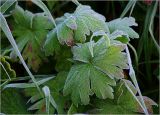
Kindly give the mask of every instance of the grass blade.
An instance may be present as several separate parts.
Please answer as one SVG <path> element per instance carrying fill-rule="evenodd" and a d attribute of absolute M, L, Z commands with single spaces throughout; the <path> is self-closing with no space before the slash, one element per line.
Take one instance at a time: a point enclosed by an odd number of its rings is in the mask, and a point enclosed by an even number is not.
<path fill-rule="evenodd" d="M 126 80 L 123 80 L 125 84 L 125 85 L 129 91 L 133 96 L 136 100 L 142 109 L 144 110 L 144 108 L 140 101 L 138 99 L 131 89 L 125 81 Z"/>
<path fill-rule="evenodd" d="M 9 79 L 4 82 L 5 83 L 0 84 L 0 94 L 1 92 L 2 87 L 3 87 L 11 81 Z"/>
<path fill-rule="evenodd" d="M 0 10 L 2 14 L 6 12 L 8 8 L 9 8 L 18 0 L 7 0 L 0 8 Z"/>
<path fill-rule="evenodd" d="M 67 115 L 69 115 L 77 113 L 77 109 L 73 103 L 72 103 L 67 113 Z"/>
<path fill-rule="evenodd" d="M 131 15 L 136 4 L 136 1 L 135 1 L 132 6 L 131 9 L 129 16 L 131 16 Z"/>
<path fill-rule="evenodd" d="M 153 10 L 151 14 L 151 17 L 149 27 L 149 31 L 152 39 L 154 43 L 157 48 L 157 49 L 160 54 L 160 47 L 156 41 L 153 34 L 152 28 L 154 19 L 156 12 L 158 4 L 158 1 L 155 1 L 155 6 L 154 4 Z"/>
<path fill-rule="evenodd" d="M 43 104 L 45 100 L 43 99 L 39 100 L 39 101 L 34 103 L 33 105 L 28 108 L 28 110 L 36 110 L 40 108 Z"/>
<path fill-rule="evenodd" d="M 30 76 L 23 76 L 19 77 L 11 78 L 10 82 L 11 81 L 17 81 L 17 82 L 25 80 L 29 80 L 30 78 Z M 34 75 L 36 79 L 41 79 L 51 77 L 56 77 L 53 75 Z M 4 82 L 5 81 L 9 79 L 0 79 L 0 82 Z"/>
<path fill-rule="evenodd" d="M 50 97 L 50 103 L 51 103 L 53 107 L 57 109 L 57 105 L 55 101 L 51 95 Z"/>
<path fill-rule="evenodd" d="M 49 10 L 45 4 L 40 0 L 31 0 L 31 1 L 42 9 L 46 14 L 47 15 L 48 15 L 52 22 L 55 26 L 56 28 L 56 24 L 55 21 L 52 16 Z"/>
<path fill-rule="evenodd" d="M 123 18 L 127 13 L 130 9 L 132 9 L 131 12 L 132 14 L 132 11 L 135 5 L 136 1 L 137 0 L 130 0 L 125 8 L 122 13 L 120 17 L 121 18 Z"/>
<path fill-rule="evenodd" d="M 78 6 L 81 4 L 77 1 L 79 0 L 72 0 L 72 2 Z"/>
<path fill-rule="evenodd" d="M 49 115 L 50 101 L 50 91 L 48 87 L 46 86 L 45 85 L 42 89 L 44 93 L 46 102 L 46 113 Z"/>
<path fill-rule="evenodd" d="M 50 88 L 49 90 L 48 86 L 44 86 L 42 89 L 44 93 L 46 101 L 46 111 L 48 115 L 49 115 L 49 112 L 50 102 L 54 108 L 57 109 L 57 105 L 54 100 L 50 93 Z"/>
<path fill-rule="evenodd" d="M 138 49 L 137 54 L 138 52 L 138 58 L 141 59 L 142 57 L 142 53 L 145 53 L 143 54 L 144 56 L 144 60 L 142 60 L 147 62 L 150 61 L 152 57 L 153 51 L 152 52 L 153 48 L 152 45 L 155 45 L 157 50 L 158 50 L 158 53 L 160 53 L 160 48 L 154 37 L 152 29 L 153 23 L 153 22 L 157 8 L 157 5 L 158 1 L 154 1 L 156 2 L 152 2 L 152 3 L 147 10 L 146 18 L 145 19 L 144 26 L 141 38 L 138 44 L 138 48 L 136 49 Z M 145 79 L 146 78 L 148 79 L 146 79 L 149 85 L 150 83 L 151 85 L 152 78 L 152 74 L 150 73 L 152 73 L 151 69 L 151 65 L 146 63 L 145 67 L 146 73 Z M 151 35 L 151 40 L 149 35 L 149 34 Z M 153 39 L 153 43 L 152 41 Z"/>
<path fill-rule="evenodd" d="M 127 45 L 126 47 L 126 51 L 129 65 L 130 71 L 129 69 L 129 74 L 137 90 L 140 97 L 141 103 L 143 106 L 142 108 L 145 114 L 148 115 L 148 111 L 145 104 L 140 90 L 137 82 L 134 70 L 132 66 L 132 61 L 131 60 L 129 51 Z M 140 104 L 140 106 L 141 106 L 141 105 Z"/>
<path fill-rule="evenodd" d="M 137 70 L 138 70 L 138 56 L 135 48 L 129 43 L 128 44 L 129 48 L 130 47 L 134 54 L 135 58 L 135 62 Z"/>
<path fill-rule="evenodd" d="M 5 85 L 3 89 L 10 88 L 25 88 L 36 87 L 35 84 L 36 83 L 11 83 L 13 84 L 9 84 Z M 54 77 L 50 77 L 48 78 L 47 78 L 37 81 L 37 84 L 40 85 L 52 79 Z"/>
<path fill-rule="evenodd" d="M 43 79 L 37 82 L 38 84 L 39 85 L 40 85 L 52 79 L 53 78 L 55 77 L 49 77 L 44 79 Z"/>
<path fill-rule="evenodd" d="M 14 49 L 16 53 L 23 65 L 29 75 L 37 88 L 41 95 L 43 96 L 41 91 L 33 75 L 30 71 L 25 62 L 19 50 L 15 41 L 9 28 L 5 18 L 4 17 L 0 11 L 0 26 L 7 37 L 9 41 Z"/>
<path fill-rule="evenodd" d="M 15 83 L 11 84 L 7 84 L 6 87 L 5 85 L 3 89 L 10 88 L 26 88 L 35 87 L 35 84 L 33 83 Z"/>

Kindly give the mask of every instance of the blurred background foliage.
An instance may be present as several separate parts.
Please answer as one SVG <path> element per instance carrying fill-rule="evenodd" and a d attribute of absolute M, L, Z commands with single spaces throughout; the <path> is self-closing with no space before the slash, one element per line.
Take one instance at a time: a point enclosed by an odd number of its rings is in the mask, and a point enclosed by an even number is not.
<path fill-rule="evenodd" d="M 89 5 L 97 12 L 105 16 L 107 22 L 114 19 L 118 18 L 121 16 L 122 12 L 127 16 L 131 16 L 135 18 L 137 23 L 138 23 L 138 27 L 135 27 L 136 32 L 139 33 L 140 37 L 139 39 L 135 39 L 130 41 L 131 46 L 129 49 L 132 57 L 133 63 L 134 68 L 136 72 L 136 76 L 140 87 L 142 92 L 142 95 L 147 96 L 154 100 L 155 102 L 159 103 L 159 78 L 160 80 L 159 69 L 160 65 L 159 64 L 159 49 L 160 51 L 158 44 L 159 46 L 159 17 L 160 19 L 159 10 L 159 5 L 160 1 L 157 6 L 158 7 L 155 7 L 156 1 L 149 0 L 139 1 L 134 1 L 134 0 L 130 2 L 128 1 L 78 1 L 83 4 Z M 47 4 L 54 18 L 61 17 L 64 13 L 68 12 L 72 12 L 76 9 L 76 5 L 69 1 L 55 1 L 47 0 L 43 3 Z M 33 12 L 39 12 L 42 10 L 33 4 L 32 2 L 28 1 L 19 1 L 19 5 L 23 7 L 25 9 L 27 9 Z M 26 74 L 21 64 L 16 63 L 12 60 L 8 59 L 7 61 L 9 61 L 12 67 L 16 72 L 17 76 L 21 76 Z M 54 71 L 52 67 L 53 64 L 46 61 L 45 63 L 50 64 L 46 67 L 43 67 L 47 65 L 46 64 L 41 68 L 39 69 L 38 73 L 42 74 L 45 73 L 51 74 Z M 2 49 L 2 53 L 4 48 L 9 45 L 8 41 L 3 40 L 1 45 Z M 54 59 L 50 58 L 49 57 L 49 61 L 54 62 Z M 4 38 L 3 34 L 1 37 Z M 136 56 L 135 54 L 137 54 L 137 58 Z M 138 58 L 138 62 L 137 64 L 137 60 Z M 10 20 L 9 17 L 8 20 Z M 154 14 L 155 11 L 155 16 Z M 152 35 L 153 32 L 153 37 Z"/>

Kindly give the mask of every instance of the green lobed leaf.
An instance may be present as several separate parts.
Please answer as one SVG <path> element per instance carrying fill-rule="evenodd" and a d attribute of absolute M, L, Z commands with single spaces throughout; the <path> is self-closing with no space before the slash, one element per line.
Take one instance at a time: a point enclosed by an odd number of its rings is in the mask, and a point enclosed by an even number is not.
<path fill-rule="evenodd" d="M 127 34 L 124 32 L 120 30 L 115 30 L 115 31 L 110 34 L 109 33 L 109 38 L 112 40 L 116 40 L 126 44 L 130 41 L 128 34 Z"/>
<path fill-rule="evenodd" d="M 120 18 L 113 20 L 109 22 L 107 22 L 107 24 L 111 33 L 112 33 L 117 30 L 118 30 L 122 31 L 126 34 L 131 38 L 139 38 L 139 35 L 130 27 L 133 26 L 137 26 L 137 23 L 136 23 L 134 18 L 132 17 L 127 17 L 123 18 Z"/>
<path fill-rule="evenodd" d="M 114 98 L 113 94 L 113 90 L 111 86 L 115 86 L 116 82 L 115 82 L 114 78 L 120 79 L 124 77 L 123 73 L 123 69 L 128 69 L 126 54 L 122 52 L 124 50 L 124 46 L 123 44 L 119 45 L 112 44 L 109 46 L 107 46 L 106 39 L 102 37 L 100 40 L 95 43 L 93 41 L 82 44 L 78 44 L 72 48 L 73 57 L 73 61 L 74 60 L 78 62 L 74 64 L 70 70 L 65 83 L 64 90 L 64 94 L 66 95 L 71 94 L 71 97 L 73 102 L 76 106 L 80 103 L 85 105 L 89 104 L 89 95 L 95 93 L 97 97 L 104 99 L 108 98 L 112 99 Z M 92 43 L 93 49 L 93 58 L 92 56 L 89 48 Z"/>
<path fill-rule="evenodd" d="M 57 34 L 59 42 L 63 44 L 64 43 L 68 44 L 66 45 L 71 45 L 67 43 L 73 41 L 85 42 L 86 38 L 86 35 L 90 35 L 90 31 L 93 32 L 101 30 L 106 31 L 104 32 L 108 31 L 108 28 L 106 24 L 105 26 L 105 18 L 101 15 L 92 10 L 90 6 L 83 5 L 79 5 L 75 11 L 75 12 L 71 14 L 67 13 L 63 15 L 65 16 L 56 19 L 57 25 Z"/>
<path fill-rule="evenodd" d="M 89 110 L 89 113 L 91 113 L 93 112 L 97 114 L 133 114 L 144 113 L 143 109 L 140 107 L 137 101 L 132 95 L 130 91 L 128 90 L 123 81 L 120 81 L 115 88 L 114 93 L 114 94 L 116 98 L 112 99 L 114 100 L 108 99 L 105 100 L 95 99 L 96 100 L 92 103 L 96 106 L 95 107 L 93 110 Z M 147 108 L 149 111 L 149 113 L 153 113 L 152 106 L 153 105 L 157 105 L 154 101 L 147 97 L 143 96 L 144 100 L 145 98 L 145 103 L 147 104 Z M 129 86 L 134 93 L 136 94 L 137 92 L 135 87 L 130 81 L 126 80 L 125 81 Z M 138 98 L 140 97 L 138 96 L 137 96 Z"/>
<path fill-rule="evenodd" d="M 129 69 L 127 60 L 126 53 L 122 52 L 124 50 L 125 46 L 122 44 L 118 45 L 111 45 L 106 52 L 106 55 L 105 53 L 103 58 L 98 58 L 100 57 L 95 58 L 94 62 L 97 69 L 99 69 L 105 73 L 110 77 L 112 78 L 116 78 L 119 79 L 124 78 L 123 68 L 124 69 Z"/>
<path fill-rule="evenodd" d="M 70 68 L 72 64 L 68 59 L 72 57 L 71 49 L 70 48 L 65 46 L 61 46 L 59 51 L 56 52 L 55 57 L 56 61 L 55 70 L 59 72 L 64 71 L 69 71 Z"/>
<path fill-rule="evenodd" d="M 49 18 L 42 13 L 40 13 L 34 14 L 28 11 L 24 11 L 21 7 L 17 6 L 15 10 L 14 10 L 12 14 L 14 19 L 13 26 L 13 33 L 15 37 L 16 35 L 16 41 L 20 51 L 21 51 L 24 58 L 24 59 L 28 61 L 28 65 L 35 71 L 37 71 L 39 67 L 39 66 L 42 62 L 42 59 L 44 59 L 44 55 L 41 49 L 42 46 L 48 32 L 48 30 L 52 28 L 53 26 Z M 12 50 L 11 55 L 13 55 L 16 53 L 13 51 Z"/>
<path fill-rule="evenodd" d="M 114 94 L 116 98 L 112 99 L 114 100 L 108 99 L 104 100 L 96 99 L 94 103 L 94 104 L 96 107 L 94 111 L 95 112 L 98 114 L 135 114 L 137 111 L 138 104 L 137 102 L 132 95 L 125 86 L 124 83 L 125 82 L 119 82 L 116 87 L 115 89 L 115 93 Z"/>
<path fill-rule="evenodd" d="M 83 5 L 79 5 L 74 13 L 70 14 L 69 13 L 65 13 L 64 16 L 61 17 L 56 19 L 57 27 L 55 28 L 48 34 L 47 39 L 44 45 L 44 50 L 47 56 L 50 55 L 51 55 L 56 51 L 58 50 L 59 46 L 56 39 L 58 38 L 59 42 L 62 44 L 66 43 L 69 46 L 73 46 L 75 41 L 78 42 L 85 42 L 86 40 L 86 35 L 90 35 L 91 32 L 94 32 L 102 30 L 105 32 L 107 32 L 109 31 L 107 26 L 105 23 L 105 18 L 101 15 L 97 13 L 90 8 L 90 6 Z"/>
<path fill-rule="evenodd" d="M 57 30 L 53 30 L 51 31 L 47 34 L 47 36 L 46 41 L 45 41 L 43 49 L 44 49 L 46 57 L 47 56 L 52 55 L 55 53 L 53 52 L 58 53 L 60 49 L 60 45 L 56 34 L 55 31 Z"/>
<path fill-rule="evenodd" d="M 71 93 L 71 97 L 73 102 L 77 107 L 78 103 L 81 103 L 85 105 L 89 104 L 89 95 L 91 95 L 90 91 L 91 92 L 95 93 L 97 97 L 104 99 L 107 98 L 114 98 L 113 94 L 113 90 L 111 86 L 113 86 L 115 85 L 115 81 L 112 79 L 108 77 L 103 73 L 100 71 L 99 71 L 91 65 L 89 64 L 81 64 L 77 65 L 74 65 L 71 69 L 67 77 L 66 83 L 64 89 L 64 94 L 67 95 Z"/>

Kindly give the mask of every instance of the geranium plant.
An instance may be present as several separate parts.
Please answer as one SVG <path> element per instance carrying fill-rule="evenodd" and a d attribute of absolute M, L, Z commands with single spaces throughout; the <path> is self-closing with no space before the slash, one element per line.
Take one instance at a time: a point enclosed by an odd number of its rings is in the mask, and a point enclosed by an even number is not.
<path fill-rule="evenodd" d="M 90 6 L 81 4 L 77 1 L 73 1 L 77 6 L 73 13 L 66 13 L 62 16 L 54 19 L 46 5 L 41 0 L 30 0 L 44 11 L 39 13 L 34 13 L 21 7 L 16 0 L 8 0 L 2 4 L 1 9 L 0 18 L 1 20 L 0 25 L 2 32 L 3 40 L 7 38 L 13 47 L 7 46 L 6 51 L 1 51 L 2 54 L 0 64 L 2 69 L 1 78 L 1 113 L 10 114 L 17 114 L 15 113 L 23 114 L 27 113 L 28 114 L 34 113 L 39 114 L 72 114 L 76 113 L 111 114 L 126 114 L 143 113 L 147 114 L 152 113 L 152 106 L 157 104 L 149 98 L 142 95 L 139 88 L 132 65 L 129 51 L 127 45 L 129 43 L 130 39 L 139 38 L 139 35 L 132 28 L 132 26 L 138 26 L 133 17 L 128 17 L 120 18 L 107 22 L 104 16 L 93 10 Z M 21 77 L 16 76 L 16 72 L 10 65 L 11 60 L 14 63 L 19 63 L 23 65 L 29 76 Z M 51 61 L 52 73 L 39 74 L 41 69 L 46 67 L 45 63 Z M 7 24 L 6 17 L 10 17 L 10 25 Z"/>

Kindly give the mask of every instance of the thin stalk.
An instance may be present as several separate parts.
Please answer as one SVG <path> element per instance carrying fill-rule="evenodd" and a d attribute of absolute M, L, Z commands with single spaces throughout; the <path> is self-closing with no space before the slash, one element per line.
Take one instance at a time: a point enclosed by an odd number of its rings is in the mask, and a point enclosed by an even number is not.
<path fill-rule="evenodd" d="M 30 76 L 22 76 L 24 77 L 19 77 L 11 78 L 10 82 L 11 81 L 16 81 L 25 80 L 29 80 L 30 78 Z M 37 78 L 43 78 L 55 76 L 52 74 L 50 75 L 33 75 Z M 0 82 L 4 82 L 5 81 L 9 79 L 0 79 Z"/>
<path fill-rule="evenodd" d="M 136 0 L 130 0 L 125 8 L 120 16 L 120 18 L 123 18 L 131 8 L 135 8 L 133 7 L 136 2 Z"/>
<path fill-rule="evenodd" d="M 153 12 L 151 14 L 151 18 L 149 26 L 149 31 L 152 39 L 158 51 L 159 54 L 160 52 L 160 47 L 156 41 L 153 34 L 152 28 L 154 19 L 156 12 L 157 7 L 158 5 L 158 1 L 155 1 L 155 4 L 153 8 Z"/>
<path fill-rule="evenodd" d="M 24 77 L 20 77 L 10 78 L 10 81 L 14 81 L 27 80 L 31 78 L 28 76 Z M 5 81 L 9 79 L 0 79 L 0 82 L 4 82 Z"/>
<path fill-rule="evenodd" d="M 160 53 L 160 47 L 156 41 L 153 34 L 152 29 L 149 28 L 149 31 L 152 39 L 159 53 Z"/>
<path fill-rule="evenodd" d="M 135 58 L 136 67 L 138 68 L 138 56 L 135 48 L 134 48 L 129 42 L 128 45 L 132 50 L 134 54 Z M 137 70 L 138 70 L 138 69 L 137 68 Z"/>
<path fill-rule="evenodd" d="M 145 113 L 145 110 L 143 106 L 138 99 L 131 89 L 125 81 L 124 80 L 125 85 L 130 93 L 131 93 L 138 103 Z M 148 115 L 147 112 L 146 114 Z"/>
<path fill-rule="evenodd" d="M 9 78 L 8 80 L 1 84 L 0 85 L 0 94 L 2 90 L 1 89 L 2 87 L 10 82 Z"/>
<path fill-rule="evenodd" d="M 7 0 L 0 8 L 1 13 L 3 13 L 4 14 L 7 10 L 8 9 L 16 2 L 18 1 L 16 0 Z"/>
<path fill-rule="evenodd" d="M 0 54 L 3 56 L 11 51 L 12 51 L 12 49 L 8 49 L 4 50 L 2 49 L 0 50 L 4 53 Z"/>
<path fill-rule="evenodd" d="M 77 1 L 79 0 L 72 0 L 72 2 L 78 6 L 81 4 Z"/>
<path fill-rule="evenodd" d="M 131 15 L 136 4 L 136 1 L 135 1 L 132 6 L 131 9 L 129 16 L 131 16 Z"/>

